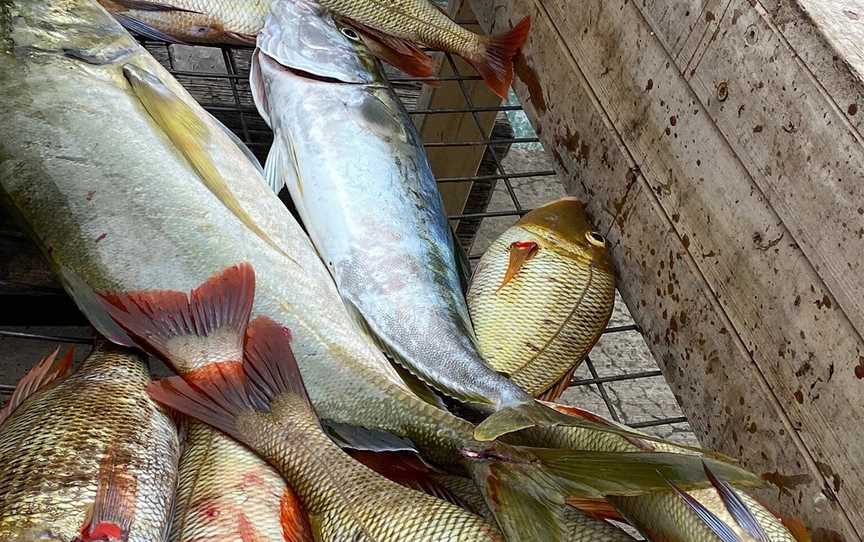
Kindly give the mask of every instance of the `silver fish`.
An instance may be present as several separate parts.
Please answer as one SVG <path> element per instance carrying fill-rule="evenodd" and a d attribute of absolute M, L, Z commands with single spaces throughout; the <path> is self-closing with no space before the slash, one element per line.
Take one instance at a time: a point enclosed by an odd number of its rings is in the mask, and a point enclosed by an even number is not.
<path fill-rule="evenodd" d="M 274 142 L 265 169 L 274 189 L 286 185 L 315 246 L 333 276 L 342 296 L 394 360 L 428 385 L 485 413 L 498 411 L 479 427 L 474 435 L 484 441 L 532 425 L 568 425 L 572 419 L 542 405 L 506 377 L 489 368 L 479 352 L 459 278 L 452 235 L 437 187 L 418 135 L 405 110 L 370 57 L 356 52 L 364 48 L 352 28 L 339 25 L 341 32 L 327 35 L 313 31 L 307 22 L 321 17 L 316 3 L 300 0 L 290 14 L 275 9 L 259 38 L 251 79 L 257 107 L 274 131 Z"/>

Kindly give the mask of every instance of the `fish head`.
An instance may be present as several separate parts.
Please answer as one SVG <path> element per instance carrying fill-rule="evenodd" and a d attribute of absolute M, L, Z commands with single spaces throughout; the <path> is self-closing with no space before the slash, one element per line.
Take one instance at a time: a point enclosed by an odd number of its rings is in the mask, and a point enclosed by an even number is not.
<path fill-rule="evenodd" d="M 358 31 L 348 24 L 336 20 L 314 0 L 279 0 L 273 4 L 271 11 L 257 42 L 258 49 L 289 70 L 316 78 L 345 83 L 383 83 L 383 77 L 375 57 L 366 46 Z"/>
<path fill-rule="evenodd" d="M 534 235 L 541 249 L 549 249 L 565 257 L 577 259 L 598 268 L 611 272 L 612 267 L 605 236 L 593 229 L 588 220 L 584 204 L 575 197 L 565 197 L 535 209 L 524 216 L 516 225 Z"/>

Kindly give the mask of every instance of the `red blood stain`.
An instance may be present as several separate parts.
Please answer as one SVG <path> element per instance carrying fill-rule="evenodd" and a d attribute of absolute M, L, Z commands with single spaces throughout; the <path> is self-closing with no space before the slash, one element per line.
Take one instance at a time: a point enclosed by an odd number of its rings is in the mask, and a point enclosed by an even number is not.
<path fill-rule="evenodd" d="M 864 357 L 859 357 L 859 364 L 854 368 L 855 376 L 859 379 L 864 379 Z"/>
<path fill-rule="evenodd" d="M 88 191 L 85 197 L 86 201 L 90 202 L 95 194 L 95 191 Z"/>
<path fill-rule="evenodd" d="M 202 514 L 206 517 L 210 519 L 217 518 L 220 514 L 219 508 L 215 505 L 208 505 L 202 510 Z"/>
<path fill-rule="evenodd" d="M 97 243 L 101 241 L 107 237 L 107 233 L 103 233 L 97 237 L 95 241 Z"/>

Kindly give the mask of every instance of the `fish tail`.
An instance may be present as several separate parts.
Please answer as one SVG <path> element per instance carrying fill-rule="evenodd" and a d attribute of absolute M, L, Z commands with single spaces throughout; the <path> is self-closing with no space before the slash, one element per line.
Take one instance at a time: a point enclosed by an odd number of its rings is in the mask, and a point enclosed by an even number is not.
<path fill-rule="evenodd" d="M 194 369 L 227 362 L 240 363 L 243 353 L 244 337 L 254 298 L 255 282 L 254 269 L 247 263 L 239 263 L 213 276 L 189 293 L 167 290 L 153 290 L 130 292 L 104 292 L 100 294 L 105 309 L 120 327 L 141 347 L 168 361 L 181 373 L 187 373 Z"/>
<path fill-rule="evenodd" d="M 680 488 L 693 489 L 712 485 L 704 465 L 709 465 L 711 471 L 736 484 L 754 486 L 761 484 L 761 480 L 751 473 L 734 465 L 687 454 L 656 452 L 593 452 L 513 446 L 497 443 L 487 448 L 467 448 L 462 450 L 470 473 L 499 524 L 510 540 L 561 540 L 566 524 L 564 514 L 566 501 L 575 497 L 583 504 L 596 501 L 599 507 L 608 496 L 621 495 L 630 496 L 669 490 L 670 481 Z"/>
<path fill-rule="evenodd" d="M 215 364 L 193 374 L 166 378 L 150 383 L 147 391 L 154 400 L 183 414 L 197 419 L 215 427 L 247 445 L 253 446 L 238 424 L 238 420 L 243 414 L 253 412 L 269 412 L 272 401 L 288 393 L 300 397 L 308 408 L 312 408 L 290 346 L 290 331 L 265 317 L 259 317 L 249 324 L 246 335 L 246 343 L 243 363 L 223 363 Z"/>
<path fill-rule="evenodd" d="M 500 97 L 505 98 L 513 78 L 513 59 L 526 41 L 530 27 L 530 17 L 526 17 L 508 32 L 490 37 L 486 42 L 483 56 L 478 59 L 467 59 L 478 72 L 490 88 Z"/>

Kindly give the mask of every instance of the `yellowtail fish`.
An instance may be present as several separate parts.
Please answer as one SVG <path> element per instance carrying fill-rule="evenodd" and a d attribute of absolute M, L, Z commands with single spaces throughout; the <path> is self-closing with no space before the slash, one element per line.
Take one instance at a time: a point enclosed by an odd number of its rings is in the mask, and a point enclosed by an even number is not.
<path fill-rule="evenodd" d="M 531 211 L 494 241 L 478 263 L 467 296 L 468 307 L 483 358 L 496 370 L 505 374 L 530 394 L 552 401 L 567 387 L 574 371 L 598 340 L 612 313 L 615 295 L 615 280 L 605 241 L 602 235 L 592 230 L 587 221 L 583 204 L 574 198 L 566 197 Z"/>
<path fill-rule="evenodd" d="M 511 30 L 501 35 L 485 36 L 470 31 L 457 24 L 428 0 L 394 0 L 387 2 L 372 0 L 320 0 L 320 4 L 335 14 L 349 20 L 351 25 L 374 37 L 397 53 L 408 56 L 424 55 L 415 44 L 419 44 L 456 54 L 468 61 L 478 72 L 493 91 L 501 97 L 505 97 L 512 81 L 513 71 L 513 59 L 527 39 L 530 26 L 530 18 L 526 17 Z M 422 72 L 414 75 L 427 75 Z"/>
<path fill-rule="evenodd" d="M 737 542 L 802 542 L 808 540 L 806 530 L 794 519 L 780 518 L 742 490 L 735 488 L 705 466 L 706 475 L 712 484 L 710 488 L 685 490 L 670 481 L 667 490 L 639 496 L 610 496 L 605 499 L 587 499 L 573 498 L 568 501 L 587 513 L 601 517 L 627 521 L 640 530 L 648 539 L 672 542 Z M 669 444 L 630 436 L 623 438 L 619 435 L 586 431 L 579 428 L 560 428 L 553 432 L 543 428 L 530 429 L 528 442 L 532 444 L 582 450 L 628 453 L 652 451 L 675 453 L 694 453 Z M 614 427 L 625 427 L 617 423 L 576 407 L 555 405 L 557 409 Z"/>
<path fill-rule="evenodd" d="M 262 27 L 270 6 L 270 0 L 98 0 L 125 28 L 152 39 L 174 43 L 227 44 L 254 46 L 256 37 Z"/>
<path fill-rule="evenodd" d="M 139 542 L 162 540 L 169 522 L 180 452 L 175 423 L 148 397 L 145 389 L 150 380 L 145 359 L 132 351 L 100 343 L 79 368 L 70 375 L 71 355 L 56 362 L 56 352 L 42 361 L 22 380 L 0 418 L 0 541 L 19 541 L 24 533 L 38 533 L 63 540 L 95 540 L 106 537 Z"/>

